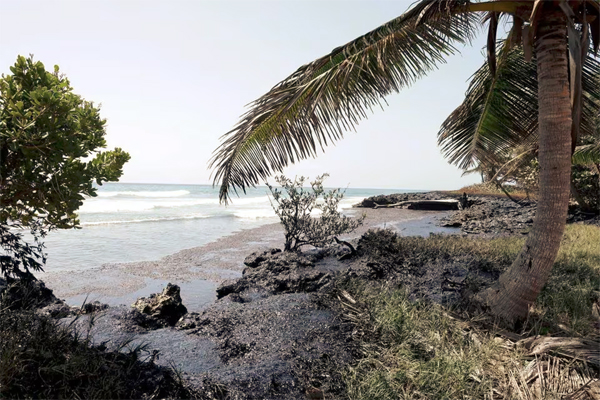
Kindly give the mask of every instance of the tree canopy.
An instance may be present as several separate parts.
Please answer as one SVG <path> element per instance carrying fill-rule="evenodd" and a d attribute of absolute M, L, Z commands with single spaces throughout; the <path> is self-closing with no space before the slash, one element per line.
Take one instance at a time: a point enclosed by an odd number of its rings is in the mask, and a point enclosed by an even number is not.
<path fill-rule="evenodd" d="M 8 243 L 9 227 L 28 228 L 40 236 L 53 229 L 78 227 L 79 223 L 76 211 L 83 203 L 85 196 L 96 196 L 95 184 L 99 185 L 107 181 L 116 181 L 122 174 L 123 165 L 130 159 L 129 154 L 118 148 L 111 151 L 98 151 L 106 146 L 105 131 L 106 120 L 100 118 L 100 108 L 74 93 L 69 81 L 55 65 L 53 72 L 48 72 L 42 62 L 20 56 L 10 69 L 11 73 L 0 78 L 0 225 L 4 227 L 1 233 L 4 237 L 3 246 L 5 252 L 12 253 L 4 244 Z"/>

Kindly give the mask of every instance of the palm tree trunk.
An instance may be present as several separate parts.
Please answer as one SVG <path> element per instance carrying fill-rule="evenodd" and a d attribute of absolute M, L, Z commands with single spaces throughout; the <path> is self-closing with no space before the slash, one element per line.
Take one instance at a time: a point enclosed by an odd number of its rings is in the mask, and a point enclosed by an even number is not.
<path fill-rule="evenodd" d="M 538 79 L 539 117 L 539 144 L 540 184 L 535 222 L 523 248 L 517 258 L 508 270 L 502 274 L 497 285 L 482 294 L 482 299 L 490 308 L 492 313 L 507 322 L 512 323 L 527 316 L 529 308 L 535 301 L 548 278 L 559 249 L 561 239 L 565 228 L 570 190 L 571 150 L 571 115 L 568 72 L 566 22 L 564 14 L 560 11 L 552 11 L 544 15 L 538 26 L 536 45 Z"/>

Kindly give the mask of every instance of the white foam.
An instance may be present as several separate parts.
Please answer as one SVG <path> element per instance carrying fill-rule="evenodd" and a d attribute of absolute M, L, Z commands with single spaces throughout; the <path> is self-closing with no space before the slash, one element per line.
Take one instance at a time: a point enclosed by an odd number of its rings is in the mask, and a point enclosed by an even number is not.
<path fill-rule="evenodd" d="M 118 191 L 102 192 L 98 192 L 98 197 L 105 197 L 128 196 L 141 197 L 158 198 L 162 198 L 179 197 L 184 196 L 190 194 L 190 192 L 186 190 L 176 190 L 174 191 Z"/>
<path fill-rule="evenodd" d="M 265 218 L 272 218 L 276 217 L 276 215 L 272 208 L 266 209 L 249 209 L 235 210 L 233 213 L 236 217 L 242 219 L 253 220 Z"/>
<path fill-rule="evenodd" d="M 270 206 L 269 197 L 269 196 L 264 195 L 266 196 L 257 197 L 237 198 L 232 200 L 232 204 L 234 207 L 237 205 L 264 204 Z"/>
<path fill-rule="evenodd" d="M 122 200 L 124 201 L 112 200 L 87 200 L 78 210 L 79 214 L 94 213 L 103 213 L 141 211 L 146 211 L 155 208 L 154 204 L 146 202 L 141 202 Z"/>
<path fill-rule="evenodd" d="M 340 209 L 345 209 L 352 208 L 353 205 L 358 203 L 362 201 L 365 197 L 350 197 L 346 198 L 343 198 L 339 205 Z"/>
<path fill-rule="evenodd" d="M 95 222 L 87 222 L 81 223 L 81 226 L 92 226 L 103 225 L 122 224 L 137 223 L 154 222 L 171 221 L 182 220 L 203 219 L 208 218 L 211 216 L 200 214 L 196 215 L 192 215 L 169 217 L 148 218 L 144 219 L 122 220 L 99 221 Z"/>
<path fill-rule="evenodd" d="M 218 205 L 218 199 L 184 199 L 171 201 L 167 201 L 159 199 L 149 200 L 128 200 L 106 199 L 87 199 L 79 209 L 79 213 L 85 214 L 90 213 L 105 213 L 128 212 L 135 212 L 148 211 L 157 208 L 172 208 L 202 205 Z"/>

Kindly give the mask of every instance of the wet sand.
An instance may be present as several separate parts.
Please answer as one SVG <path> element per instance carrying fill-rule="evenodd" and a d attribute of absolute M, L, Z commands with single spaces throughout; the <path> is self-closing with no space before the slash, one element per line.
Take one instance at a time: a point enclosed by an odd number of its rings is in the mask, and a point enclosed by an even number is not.
<path fill-rule="evenodd" d="M 274 248 L 282 248 L 284 243 L 283 229 L 280 223 L 276 223 L 238 232 L 202 246 L 183 250 L 155 261 L 146 261 L 116 264 L 106 264 L 98 268 L 83 271 L 55 272 L 48 272 L 38 276 L 53 290 L 57 297 L 65 299 L 71 305 L 80 305 L 84 300 L 91 301 L 97 300 L 110 305 L 132 304 L 137 298 L 161 291 L 168 282 L 180 285 L 182 298 L 189 311 L 199 311 L 215 299 L 215 288 L 224 280 L 240 277 L 244 268 L 243 259 L 252 252 Z M 435 220 L 447 214 L 445 212 L 409 210 L 405 209 L 352 209 L 353 215 L 367 214 L 364 224 L 352 233 L 340 236 L 340 239 L 348 240 L 355 239 L 371 228 L 389 228 L 397 230 L 401 235 L 426 235 L 430 232 L 450 231 L 446 228 L 440 228 L 435 225 Z"/>

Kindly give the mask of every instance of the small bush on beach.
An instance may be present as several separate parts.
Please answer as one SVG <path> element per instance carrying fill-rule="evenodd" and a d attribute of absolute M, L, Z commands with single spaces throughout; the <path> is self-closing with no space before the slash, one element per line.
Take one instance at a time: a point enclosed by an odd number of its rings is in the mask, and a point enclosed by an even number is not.
<path fill-rule="evenodd" d="M 307 178 L 303 177 L 298 177 L 292 180 L 282 175 L 275 178 L 276 182 L 281 186 L 282 190 L 276 188 L 266 183 L 273 197 L 271 204 L 284 227 L 285 233 L 285 251 L 298 251 L 302 245 L 311 245 L 317 247 L 322 247 L 332 242 L 335 236 L 352 231 L 363 223 L 364 216 L 356 219 L 342 215 L 339 211 L 339 204 L 345 194 L 338 189 L 326 192 L 323 187 L 323 181 L 329 175 L 323 174 L 310 183 L 311 189 L 304 189 L 303 186 Z M 320 215 L 317 219 L 311 215 L 312 211 L 320 211 Z"/>

